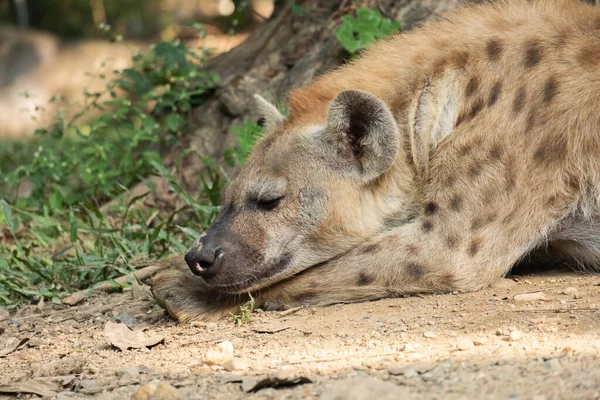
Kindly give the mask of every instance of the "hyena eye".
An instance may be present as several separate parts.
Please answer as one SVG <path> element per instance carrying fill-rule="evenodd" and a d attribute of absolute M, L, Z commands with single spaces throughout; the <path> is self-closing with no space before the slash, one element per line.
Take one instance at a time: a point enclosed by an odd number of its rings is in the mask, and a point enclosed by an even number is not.
<path fill-rule="evenodd" d="M 267 211 L 275 209 L 280 203 L 284 196 L 280 196 L 280 197 L 269 199 L 263 199 L 257 200 L 256 204 L 257 204 L 258 208 L 262 210 L 267 210 Z"/>

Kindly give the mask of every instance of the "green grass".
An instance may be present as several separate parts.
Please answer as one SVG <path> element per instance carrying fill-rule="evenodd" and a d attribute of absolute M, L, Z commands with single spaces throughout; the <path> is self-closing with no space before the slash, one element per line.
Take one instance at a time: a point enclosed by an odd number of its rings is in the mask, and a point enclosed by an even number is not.
<path fill-rule="evenodd" d="M 215 161 L 196 154 L 205 166 L 200 173 L 200 195 L 192 197 L 175 178 L 179 164 L 170 171 L 161 164 L 162 158 L 182 136 L 189 134 L 188 115 L 218 80 L 218 75 L 201 70 L 207 49 L 190 50 L 178 42 L 157 43 L 145 56 L 135 55 L 133 67 L 116 73 L 114 77 L 106 78 L 106 93 L 88 93 L 85 106 L 70 120 L 59 114 L 53 124 L 37 132 L 34 138 L 25 142 L 3 143 L 0 149 L 0 306 L 13 307 L 42 299 L 58 302 L 64 295 L 125 274 L 149 262 L 170 254 L 185 252 L 198 233 L 210 223 L 218 211 L 221 190 L 230 179 Z M 249 123 L 233 128 L 240 144 L 223 155 L 231 166 L 242 164 L 260 132 L 257 124 Z M 147 201 L 157 189 L 146 179 L 152 175 L 161 176 L 169 182 L 174 198 L 169 206 L 153 204 Z M 106 208 L 102 206 L 125 193 L 133 184 L 145 181 L 149 190 L 125 203 Z M 101 115 L 91 120 L 86 118 L 93 110 Z M 109 101 L 99 101 L 101 95 L 108 95 Z"/>

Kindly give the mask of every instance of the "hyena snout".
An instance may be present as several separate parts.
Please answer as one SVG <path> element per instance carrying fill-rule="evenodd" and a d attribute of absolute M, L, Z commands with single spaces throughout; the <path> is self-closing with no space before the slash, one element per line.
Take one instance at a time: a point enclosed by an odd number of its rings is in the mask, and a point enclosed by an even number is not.
<path fill-rule="evenodd" d="M 222 264 L 225 253 L 222 247 L 210 242 L 204 243 L 199 241 L 195 246 L 191 248 L 185 256 L 185 260 L 188 266 L 193 273 L 204 278 L 215 276 L 219 271 Z"/>

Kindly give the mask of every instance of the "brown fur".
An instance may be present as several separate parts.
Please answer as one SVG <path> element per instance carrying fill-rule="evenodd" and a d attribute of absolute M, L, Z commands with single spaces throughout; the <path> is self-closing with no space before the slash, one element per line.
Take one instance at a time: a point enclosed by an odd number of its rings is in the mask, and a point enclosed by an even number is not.
<path fill-rule="evenodd" d="M 408 293 L 482 289 L 506 274 L 514 264 L 533 250 L 550 243 L 556 251 L 591 269 L 600 267 L 600 70 L 600 10 L 572 0 L 539 1 L 511 0 L 466 7 L 415 30 L 375 44 L 358 60 L 325 75 L 306 87 L 294 90 L 289 97 L 290 116 L 267 137 L 271 147 L 259 146 L 225 196 L 227 202 L 240 204 L 252 182 L 283 176 L 287 183 L 284 203 L 274 212 L 257 215 L 245 210 L 230 225 L 265 259 L 285 251 L 294 259 L 286 269 L 269 274 L 267 266 L 241 264 L 226 271 L 223 280 L 267 269 L 266 273 L 245 289 L 254 293 L 258 304 L 274 309 L 304 304 L 323 305 L 339 302 L 368 300 Z M 170 313 L 180 320 L 215 317 L 240 302 L 242 296 L 229 289 L 209 288 L 186 272 L 172 269 L 156 276 L 153 288 L 159 299 L 169 299 Z M 292 195 L 308 184 L 316 193 L 309 207 Z M 366 91 L 382 103 L 352 92 L 340 100 L 338 93 L 349 90 Z M 399 136 L 393 149 L 379 141 L 385 134 Z M 343 121 L 359 110 L 364 115 L 348 127 Z M 389 167 L 380 163 L 392 149 L 396 155 Z M 393 114 L 395 128 L 388 127 L 385 107 Z M 218 301 L 205 293 L 219 292 Z M 318 210 L 320 216 L 306 222 Z M 275 172 L 266 179 L 264 170 Z M 447 45 L 438 46 L 441 37 Z"/>

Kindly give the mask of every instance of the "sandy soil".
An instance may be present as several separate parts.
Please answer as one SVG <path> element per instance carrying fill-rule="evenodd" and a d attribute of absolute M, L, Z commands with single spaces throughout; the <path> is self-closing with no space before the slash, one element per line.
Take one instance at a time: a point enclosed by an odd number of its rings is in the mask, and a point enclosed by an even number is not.
<path fill-rule="evenodd" d="M 175 324 L 153 302 L 145 298 L 132 299 L 131 293 L 95 297 L 77 307 L 64 309 L 48 306 L 23 308 L 0 324 L 0 353 L 17 338 L 30 340 L 0 360 L 0 384 L 42 383 L 57 398 L 85 398 L 108 399 L 128 397 L 166 399 L 182 398 L 199 399 L 289 399 L 312 398 L 335 399 L 389 398 L 440 399 L 600 399 L 600 277 L 553 272 L 531 276 L 514 276 L 489 289 L 477 293 L 437 295 L 391 299 L 359 304 L 337 305 L 324 308 L 304 308 L 291 313 L 279 312 L 255 313 L 246 325 L 236 326 L 231 319 L 193 326 Z M 137 330 L 143 330 L 146 336 L 164 336 L 163 342 L 150 348 L 120 350 L 111 345 L 104 332 L 106 322 L 116 318 Z M 220 366 L 203 364 L 208 351 L 223 341 L 232 342 L 236 362 L 227 364 L 229 371 Z M 284 387 L 268 387 L 248 393 L 258 380 L 266 377 L 277 378 L 284 382 L 294 382 L 294 378 L 304 377 L 312 382 Z M 532 292 L 543 292 L 543 298 L 536 294 L 527 302 L 513 296 Z M 143 395 L 155 387 L 160 387 L 154 398 Z M 30 394 L 19 394 L 20 398 L 36 398 Z"/>

